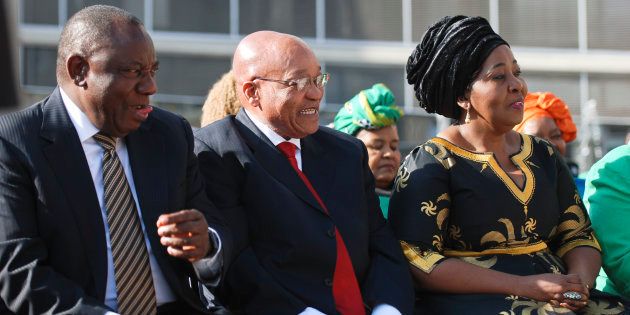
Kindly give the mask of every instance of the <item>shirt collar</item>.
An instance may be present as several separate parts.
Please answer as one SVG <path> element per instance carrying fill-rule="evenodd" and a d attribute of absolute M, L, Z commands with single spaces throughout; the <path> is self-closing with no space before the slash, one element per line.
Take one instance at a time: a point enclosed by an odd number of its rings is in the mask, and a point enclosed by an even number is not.
<path fill-rule="evenodd" d="M 80 139 L 81 143 L 91 138 L 100 131 L 99 129 L 94 126 L 87 116 L 70 98 L 64 91 L 60 86 L 59 90 L 65 107 L 76 130 Z"/>
<path fill-rule="evenodd" d="M 298 149 L 301 149 L 301 143 L 300 139 L 294 138 L 286 139 L 279 135 L 266 124 L 260 121 L 252 115 L 244 108 L 243 109 L 247 115 L 258 129 L 271 141 L 274 146 L 276 146 L 281 143 L 287 141 L 292 143 L 297 146 Z"/>

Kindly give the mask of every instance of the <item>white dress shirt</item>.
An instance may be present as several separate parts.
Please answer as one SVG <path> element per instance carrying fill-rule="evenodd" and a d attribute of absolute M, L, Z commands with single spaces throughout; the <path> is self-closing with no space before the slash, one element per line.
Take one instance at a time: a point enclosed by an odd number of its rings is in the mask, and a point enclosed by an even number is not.
<path fill-rule="evenodd" d="M 297 147 L 295 155 L 297 161 L 298 169 L 302 170 L 301 145 L 300 139 L 292 138 L 288 139 L 288 140 L 283 137 L 279 135 L 266 124 L 257 120 L 254 116 L 249 114 L 248 111 L 243 108 L 247 114 L 247 115 L 255 125 L 272 143 L 275 146 L 283 142 L 289 142 L 293 143 Z"/>
<path fill-rule="evenodd" d="M 296 155 L 297 164 L 299 169 L 302 170 L 301 144 L 299 139 L 292 138 L 288 140 L 278 134 L 267 125 L 257 119 L 252 115 L 249 114 L 247 110 L 244 107 L 243 109 L 247 115 L 258 129 L 271 141 L 274 146 L 286 141 L 293 143 L 297 146 Z M 378 304 L 373 310 L 372 315 L 401 315 L 401 313 L 393 306 L 386 304 Z M 298 315 L 325 315 L 323 312 L 311 307 L 307 307 Z"/>
<path fill-rule="evenodd" d="M 110 238 L 104 196 L 103 170 L 102 166 L 104 151 L 101 145 L 97 143 L 93 136 L 99 132 L 84 113 L 80 109 L 67 95 L 60 87 L 60 92 L 65 106 L 72 122 L 79 136 L 80 141 L 83 148 L 93 181 L 99 204 L 104 225 L 107 248 L 107 263 L 108 269 L 105 299 L 105 304 L 114 310 L 117 310 L 117 296 L 114 273 L 114 268 Z M 147 237 L 146 231 L 142 217 L 142 213 L 136 192 L 127 150 L 125 142 L 118 138 L 116 140 L 116 152 L 122 165 L 134 199 L 138 213 L 148 251 L 157 304 L 158 306 L 162 304 L 175 301 L 176 297 L 171 289 L 162 272 L 152 252 L 151 246 Z"/>

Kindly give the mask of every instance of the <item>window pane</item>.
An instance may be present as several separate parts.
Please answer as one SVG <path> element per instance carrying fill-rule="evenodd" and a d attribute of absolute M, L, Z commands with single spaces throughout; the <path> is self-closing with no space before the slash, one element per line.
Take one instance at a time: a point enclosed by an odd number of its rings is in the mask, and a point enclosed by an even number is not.
<path fill-rule="evenodd" d="M 213 83 L 220 78 L 223 73 L 229 71 L 231 64 L 230 58 L 215 58 L 205 57 L 183 56 L 163 54 L 159 55 L 160 69 L 157 75 L 158 93 L 197 96 L 205 96 Z"/>
<path fill-rule="evenodd" d="M 580 113 L 580 99 L 579 78 L 579 74 L 549 73 L 533 72 L 524 72 L 524 78 L 528 86 L 529 92 L 551 92 L 562 99 L 569 106 L 571 114 L 574 117 Z"/>
<path fill-rule="evenodd" d="M 58 19 L 58 1 L 54 0 L 47 1 L 35 0 L 23 0 L 22 14 L 24 23 L 43 24 L 52 24 L 56 25 L 59 24 Z"/>
<path fill-rule="evenodd" d="M 23 64 L 22 66 L 23 70 L 22 73 L 23 77 L 21 81 L 24 85 L 43 86 L 49 86 L 53 87 L 57 85 L 55 72 L 56 66 L 56 48 L 52 47 L 33 47 L 24 47 L 24 55 L 22 59 Z"/>
<path fill-rule="evenodd" d="M 297 1 L 287 0 L 239 0 L 239 30 L 240 34 L 248 34 L 260 30 L 271 30 L 295 35 L 303 37 L 315 37 L 315 0 L 301 0 Z"/>
<path fill-rule="evenodd" d="M 197 32 L 224 33 L 229 33 L 229 1 L 225 0 L 154 0 L 154 30 Z"/>
<path fill-rule="evenodd" d="M 326 17 L 326 37 L 331 38 L 370 40 L 383 40 L 402 41 L 402 4 L 401 0 L 347 0 L 343 1 L 333 0 L 328 0 L 325 5 Z"/>
<path fill-rule="evenodd" d="M 129 12 L 141 20 L 144 20 L 144 12 L 143 1 L 133 0 L 68 0 L 68 18 L 80 10 L 88 6 L 99 4 L 105 5 L 109 5 L 121 8 Z"/>
<path fill-rule="evenodd" d="M 327 64 L 326 71 L 332 75 L 329 83 L 326 87 L 326 100 L 328 104 L 335 104 L 340 105 L 351 99 L 355 94 L 364 89 L 370 88 L 374 84 L 379 83 L 383 83 L 392 90 L 396 98 L 397 104 L 402 107 L 404 99 L 403 89 L 404 75 L 404 71 L 403 67 L 373 66 L 349 66 L 333 65 Z"/>
<path fill-rule="evenodd" d="M 501 36 L 513 46 L 555 47 L 562 48 L 578 48 L 578 40 L 577 0 L 557 0 L 553 1 L 543 0 L 529 0 L 527 1 L 499 1 L 499 29 Z"/>
<path fill-rule="evenodd" d="M 628 75 L 602 74 L 589 74 L 589 96 L 597 102 L 597 110 L 600 116 L 622 117 L 626 117 L 630 116 L 630 107 L 628 106 L 628 100 L 630 100 L 630 79 Z"/>
<path fill-rule="evenodd" d="M 630 4 L 627 0 L 602 0 L 598 1 L 587 1 L 588 37 L 588 44 L 589 48 L 607 49 L 622 49 L 626 50 L 630 49 L 630 42 L 628 38 L 630 31 Z"/>
<path fill-rule="evenodd" d="M 428 27 L 436 22 L 444 16 L 452 15 L 481 16 L 489 20 L 489 0 L 427 0 L 425 1 L 412 1 L 412 23 L 413 27 L 412 34 L 412 38 L 414 42 L 419 42 Z"/>

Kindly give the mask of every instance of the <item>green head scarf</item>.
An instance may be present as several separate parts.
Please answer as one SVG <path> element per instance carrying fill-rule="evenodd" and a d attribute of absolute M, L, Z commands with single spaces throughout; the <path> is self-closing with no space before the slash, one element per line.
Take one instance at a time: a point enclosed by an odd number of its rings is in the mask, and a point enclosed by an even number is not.
<path fill-rule="evenodd" d="M 334 118 L 334 126 L 335 129 L 354 136 L 362 129 L 375 130 L 395 124 L 403 114 L 402 110 L 395 104 L 395 98 L 391 90 L 387 88 L 384 84 L 378 83 L 367 89 L 360 92 L 347 102 L 344 105 Z"/>

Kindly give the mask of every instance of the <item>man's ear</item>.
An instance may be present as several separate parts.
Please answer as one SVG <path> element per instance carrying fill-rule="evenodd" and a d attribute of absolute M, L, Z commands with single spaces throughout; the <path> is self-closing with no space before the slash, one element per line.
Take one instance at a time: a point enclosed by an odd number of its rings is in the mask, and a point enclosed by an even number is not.
<path fill-rule="evenodd" d="M 258 89 L 256 85 L 252 81 L 248 81 L 244 83 L 243 82 L 242 89 L 243 93 L 245 96 L 249 104 L 254 107 L 259 106 L 259 98 Z"/>
<path fill-rule="evenodd" d="M 89 65 L 86 59 L 78 55 L 71 55 L 66 62 L 66 67 L 68 75 L 74 84 L 80 87 L 85 88 L 87 87 L 87 83 L 86 76 L 89 69 Z"/>

